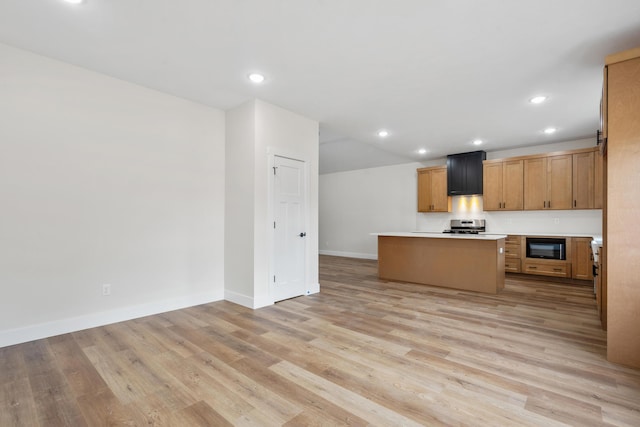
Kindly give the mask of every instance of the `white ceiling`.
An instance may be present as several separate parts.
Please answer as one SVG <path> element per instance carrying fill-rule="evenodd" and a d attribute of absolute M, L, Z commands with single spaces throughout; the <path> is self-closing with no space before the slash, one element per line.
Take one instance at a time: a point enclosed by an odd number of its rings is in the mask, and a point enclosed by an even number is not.
<path fill-rule="evenodd" d="M 87 0 L 83 5 L 69 5 L 60 0 L 1 0 L 0 5 L 0 42 L 44 55 L 217 108 L 228 109 L 257 97 L 321 122 L 321 173 L 439 158 L 447 154 L 477 150 L 470 142 L 478 137 L 486 141 L 480 148 L 490 151 L 593 136 L 598 125 L 603 60 L 607 54 L 640 46 L 640 1 L 636 0 L 445 0 Z M 267 79 L 261 86 L 250 85 L 245 76 L 254 70 L 264 73 Z M 538 94 L 550 96 L 543 105 L 530 105 L 527 99 Z M 559 128 L 554 136 L 543 135 L 542 130 L 550 125 Z M 381 127 L 389 130 L 390 136 L 381 140 L 376 134 Z M 425 155 L 416 154 L 419 147 L 430 151 Z"/>

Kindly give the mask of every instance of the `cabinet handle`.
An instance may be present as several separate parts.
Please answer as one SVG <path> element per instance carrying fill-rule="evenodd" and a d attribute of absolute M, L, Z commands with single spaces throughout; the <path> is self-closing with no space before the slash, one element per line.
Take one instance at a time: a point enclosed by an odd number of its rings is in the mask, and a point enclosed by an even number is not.
<path fill-rule="evenodd" d="M 530 266 L 527 268 L 532 269 L 537 269 L 537 267 L 535 266 Z"/>
<path fill-rule="evenodd" d="M 554 268 L 553 271 L 561 272 L 563 270 L 560 268 Z"/>
<path fill-rule="evenodd" d="M 577 202 L 578 201 L 574 200 L 574 205 L 573 203 L 574 208 L 577 207 Z"/>
<path fill-rule="evenodd" d="M 546 208 L 546 201 L 543 202 L 543 207 Z"/>
<path fill-rule="evenodd" d="M 551 201 L 549 201 L 548 204 L 548 208 L 551 208 Z"/>

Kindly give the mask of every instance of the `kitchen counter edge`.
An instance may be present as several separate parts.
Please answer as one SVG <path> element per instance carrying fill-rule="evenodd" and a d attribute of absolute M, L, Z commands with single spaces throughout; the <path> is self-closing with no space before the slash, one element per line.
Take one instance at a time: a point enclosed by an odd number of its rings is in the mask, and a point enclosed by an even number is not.
<path fill-rule="evenodd" d="M 423 232 L 418 231 L 414 232 L 393 232 L 371 233 L 372 236 L 393 237 L 402 237 L 425 238 L 454 239 L 481 240 L 497 240 L 504 239 L 508 236 L 505 234 L 455 234 L 431 232 Z"/>

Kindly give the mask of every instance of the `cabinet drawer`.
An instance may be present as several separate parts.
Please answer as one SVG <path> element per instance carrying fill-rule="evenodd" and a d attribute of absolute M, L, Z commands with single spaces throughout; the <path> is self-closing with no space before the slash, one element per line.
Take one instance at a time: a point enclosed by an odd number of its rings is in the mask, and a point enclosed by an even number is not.
<path fill-rule="evenodd" d="M 529 262 L 525 261 L 524 266 L 524 273 L 529 274 L 533 274 L 557 277 L 571 277 L 571 269 L 569 263 L 551 263 L 533 262 Z"/>
<path fill-rule="evenodd" d="M 521 263 L 520 259 L 505 259 L 505 270 L 506 272 L 519 273 L 521 272 Z"/>
<path fill-rule="evenodd" d="M 505 257 L 508 258 L 513 258 L 520 259 L 521 255 L 521 246 L 518 244 L 514 244 L 506 243 L 505 246 Z"/>
<path fill-rule="evenodd" d="M 520 245 L 521 241 L 521 236 L 519 235 L 507 235 L 506 240 L 505 238 L 505 243 L 508 244 Z"/>

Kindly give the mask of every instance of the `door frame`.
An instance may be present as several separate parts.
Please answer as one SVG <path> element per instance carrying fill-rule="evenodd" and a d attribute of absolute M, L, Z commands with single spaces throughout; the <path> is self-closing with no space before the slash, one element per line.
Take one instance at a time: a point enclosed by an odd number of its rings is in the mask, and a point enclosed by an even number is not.
<path fill-rule="evenodd" d="M 310 216 L 309 212 L 310 198 L 309 159 L 300 153 L 297 153 L 273 147 L 267 147 L 267 154 L 268 175 L 267 186 L 267 229 L 268 273 L 267 279 L 268 287 L 268 297 L 271 303 L 275 303 L 274 298 L 273 286 L 274 286 L 273 278 L 275 270 L 275 233 L 273 225 L 275 220 L 275 208 L 274 204 L 275 190 L 275 176 L 273 172 L 276 157 L 281 157 L 303 162 L 303 184 L 305 193 L 304 198 L 304 220 L 305 232 L 310 231 Z M 309 269 L 309 263 L 308 259 L 310 251 L 309 242 L 313 239 L 305 239 L 304 284 L 305 288 L 302 295 L 309 295 L 311 292 L 308 285 Z"/>

